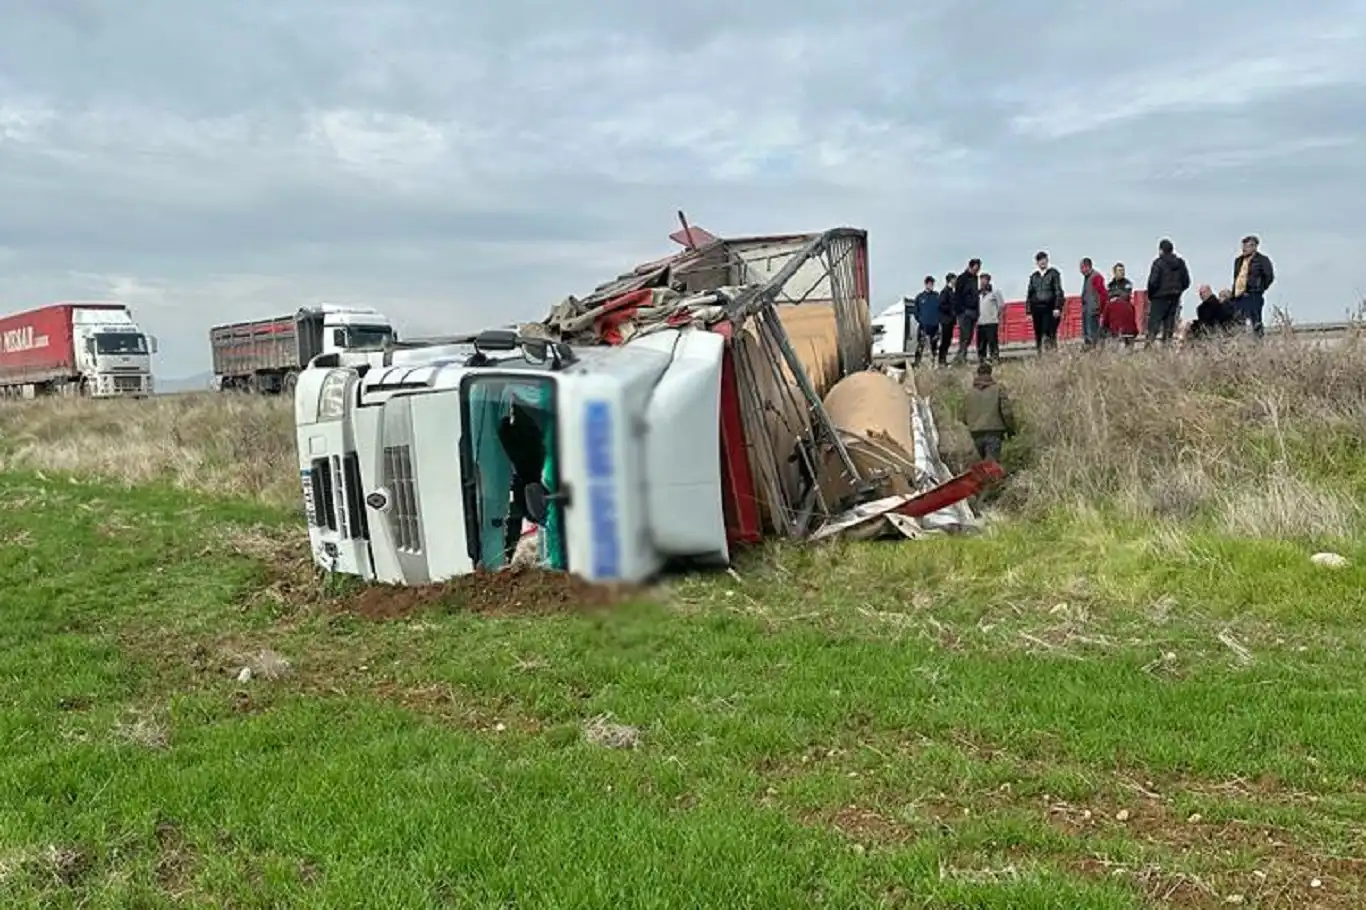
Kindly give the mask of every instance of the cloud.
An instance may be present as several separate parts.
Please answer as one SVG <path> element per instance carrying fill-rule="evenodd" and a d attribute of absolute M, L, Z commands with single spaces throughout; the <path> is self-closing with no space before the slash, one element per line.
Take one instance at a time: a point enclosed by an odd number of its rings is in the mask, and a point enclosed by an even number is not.
<path fill-rule="evenodd" d="M 1361 23 L 1332 19 L 1326 22 L 1295 23 L 1288 34 L 1262 26 L 1264 40 L 1251 45 L 1255 52 L 1241 42 L 1165 65 L 1155 61 L 1149 73 L 1137 75 L 1131 71 L 1094 82 L 1081 82 L 1078 87 L 1046 101 L 1041 108 L 1018 113 L 1009 120 L 1012 130 L 1022 136 L 1056 140 L 1098 130 L 1110 130 L 1139 121 L 1152 120 L 1176 112 L 1201 112 L 1221 108 L 1245 108 L 1252 105 L 1283 103 L 1310 90 L 1338 86 L 1366 86 L 1366 58 L 1359 51 L 1366 34 Z"/>
<path fill-rule="evenodd" d="M 445 332 L 540 315 L 557 300 L 670 250 L 677 209 L 717 233 L 783 232 L 852 224 L 870 229 L 877 309 L 917 282 L 980 255 L 1009 295 L 1018 294 L 1040 246 L 1064 264 L 1084 256 L 1144 264 L 1160 236 L 1174 236 L 1201 281 L 1223 284 L 1240 236 L 1259 232 L 1281 275 L 1273 297 L 1306 318 L 1334 318 L 1350 303 L 1352 279 L 1336 275 L 1366 237 L 1346 199 L 1366 189 L 1366 65 L 1361 54 L 1366 2 L 1331 0 L 1301 9 L 1281 0 L 1216 0 L 1193 9 L 1169 0 L 1138 7 L 1112 2 L 871 1 L 844 15 L 812 0 L 696 1 L 687 10 L 616 0 L 587 3 L 511 0 L 499 4 L 298 0 L 106 5 L 88 0 L 0 1 L 0 245 L 9 309 L 67 297 L 125 298 L 161 342 L 161 370 L 170 377 L 205 369 L 207 326 L 221 319 L 267 315 L 320 299 L 380 305 L 413 332 Z"/>

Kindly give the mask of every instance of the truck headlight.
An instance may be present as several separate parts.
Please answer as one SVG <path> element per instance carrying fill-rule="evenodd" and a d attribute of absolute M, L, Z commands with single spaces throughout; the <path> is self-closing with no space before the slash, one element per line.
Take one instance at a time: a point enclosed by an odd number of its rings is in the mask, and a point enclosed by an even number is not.
<path fill-rule="evenodd" d="M 328 373 L 321 386 L 317 417 L 318 421 L 339 420 L 344 415 L 346 402 L 345 398 L 350 374 L 348 370 L 333 370 Z"/>

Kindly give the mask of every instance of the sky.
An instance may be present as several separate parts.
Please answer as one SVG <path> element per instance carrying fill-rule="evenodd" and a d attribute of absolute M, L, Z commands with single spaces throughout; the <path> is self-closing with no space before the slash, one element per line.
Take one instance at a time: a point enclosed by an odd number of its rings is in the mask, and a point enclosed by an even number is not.
<path fill-rule="evenodd" d="M 1340 319 L 1366 295 L 1366 277 L 1356 270 L 1366 233 L 1366 0 L 1203 0 L 1198 4 L 1096 0 L 852 0 L 844 6 L 823 1 L 472 0 L 121 0 L 0 0 L 0 310 L 6 313 L 59 300 L 123 300 L 160 344 L 157 373 L 174 378 L 208 370 L 208 327 L 222 321 L 278 315 L 317 301 L 373 305 L 390 314 L 405 335 L 459 332 L 543 316 L 555 302 L 672 250 L 678 210 L 717 235 L 809 231 L 848 225 L 869 230 L 874 312 L 978 256 L 1010 299 L 1021 295 L 1037 250 L 1047 249 L 1074 290 L 1081 256 L 1144 276 L 1161 237 L 1170 236 L 1198 282 L 1227 287 L 1241 236 L 1256 232 L 1279 275 L 1268 301 L 1307 321 Z"/>

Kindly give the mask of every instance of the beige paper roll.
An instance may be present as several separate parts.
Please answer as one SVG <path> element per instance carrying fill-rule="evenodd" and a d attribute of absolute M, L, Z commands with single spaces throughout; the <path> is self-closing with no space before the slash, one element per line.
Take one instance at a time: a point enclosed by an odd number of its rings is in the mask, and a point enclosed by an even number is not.
<path fill-rule="evenodd" d="M 824 398 L 824 405 L 833 424 L 839 429 L 855 466 L 863 479 L 875 481 L 879 496 L 907 495 L 915 491 L 915 450 L 910 398 L 904 386 L 883 372 L 861 371 L 841 379 Z M 855 487 L 837 453 L 833 449 L 822 453 L 822 465 L 817 479 L 827 503 L 831 508 L 854 493 Z"/>

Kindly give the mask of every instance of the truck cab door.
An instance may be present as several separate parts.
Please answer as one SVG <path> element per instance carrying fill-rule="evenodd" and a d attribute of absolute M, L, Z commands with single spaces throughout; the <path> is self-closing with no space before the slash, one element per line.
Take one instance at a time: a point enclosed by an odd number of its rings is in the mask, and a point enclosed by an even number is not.
<path fill-rule="evenodd" d="M 347 344 L 346 331 L 345 327 L 333 327 L 324 330 L 324 353 L 338 353 L 345 352 L 348 348 Z"/>

